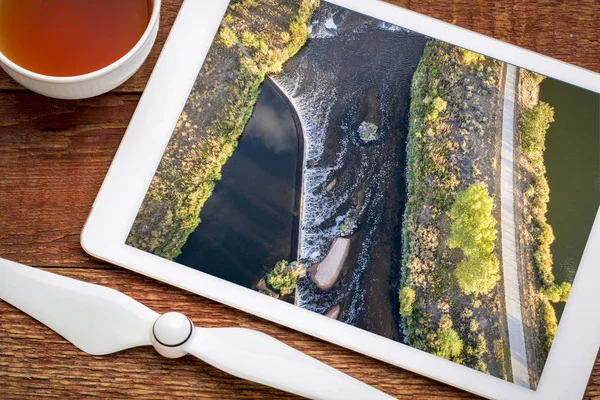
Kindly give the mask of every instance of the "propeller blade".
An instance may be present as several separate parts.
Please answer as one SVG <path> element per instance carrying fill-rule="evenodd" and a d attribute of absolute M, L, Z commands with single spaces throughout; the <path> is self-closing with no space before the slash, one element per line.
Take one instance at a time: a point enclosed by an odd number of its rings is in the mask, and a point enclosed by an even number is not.
<path fill-rule="evenodd" d="M 61 335 L 84 352 L 95 355 L 103 355 L 138 346 L 151 345 L 164 357 L 177 358 L 188 353 L 232 375 L 312 399 L 390 399 L 393 398 L 267 335 L 257 331 L 240 328 L 194 328 L 189 319 L 180 313 L 167 313 L 162 316 L 124 294 L 109 288 L 80 281 L 8 261 L 0 258 L 0 298 L 33 317 Z"/>
<path fill-rule="evenodd" d="M 238 377 L 312 399 L 393 399 L 391 397 L 269 336 L 257 331 L 240 328 L 196 328 L 191 340 L 183 347 L 185 351 L 225 372 Z"/>
<path fill-rule="evenodd" d="M 120 292 L 105 287 L 76 280 L 5 260 L 0 258 L 0 297 L 58 333 L 84 352 L 95 355 L 107 354 L 133 347 L 151 344 L 152 326 L 159 314 Z"/>

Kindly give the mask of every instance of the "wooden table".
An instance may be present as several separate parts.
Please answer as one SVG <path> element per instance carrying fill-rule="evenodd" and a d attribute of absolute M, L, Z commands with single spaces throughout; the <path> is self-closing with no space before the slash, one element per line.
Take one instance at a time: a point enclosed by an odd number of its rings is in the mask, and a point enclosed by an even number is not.
<path fill-rule="evenodd" d="M 183 0 L 163 0 L 160 32 L 150 58 L 135 76 L 114 92 L 89 100 L 63 101 L 46 98 L 23 89 L 4 74 L 0 74 L 0 257 L 50 270 L 57 273 L 118 289 L 161 313 L 174 310 L 184 312 L 199 326 L 240 326 L 261 330 L 321 360 L 398 398 L 475 398 L 470 394 L 263 320 L 96 260 L 85 254 L 79 244 L 79 236 L 88 213 Z M 84 354 L 53 332 L 0 300 L 0 399 L 36 398 L 42 396 L 61 398 L 97 397 L 102 398 L 162 398 L 189 397 L 219 399 L 291 398 L 287 394 L 231 377 L 191 357 L 174 360 L 165 359 L 150 348 L 139 348 L 104 357 L 95 357 Z M 399 5 L 600 73 L 600 3 L 596 0 L 571 1 L 536 0 L 487 1 L 483 0 L 394 0 Z M 600 398 L 600 362 L 598 358 L 585 398 Z"/>

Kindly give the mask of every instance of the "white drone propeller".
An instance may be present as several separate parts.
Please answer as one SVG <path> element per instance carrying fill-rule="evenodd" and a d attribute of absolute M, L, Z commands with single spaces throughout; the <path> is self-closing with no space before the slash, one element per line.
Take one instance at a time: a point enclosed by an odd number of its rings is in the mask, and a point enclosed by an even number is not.
<path fill-rule="evenodd" d="M 189 353 L 221 370 L 238 377 L 306 397 L 317 399 L 390 399 L 391 397 L 265 334 L 252 330 L 240 328 L 195 328 L 190 320 L 182 314 L 173 312 L 160 315 L 133 299 L 115 290 L 65 277 L 5 260 L 0 259 L 0 298 L 31 316 L 58 333 L 81 350 L 92 355 L 103 355 L 138 346 L 151 345 L 162 355 L 169 358 L 179 358 Z"/>

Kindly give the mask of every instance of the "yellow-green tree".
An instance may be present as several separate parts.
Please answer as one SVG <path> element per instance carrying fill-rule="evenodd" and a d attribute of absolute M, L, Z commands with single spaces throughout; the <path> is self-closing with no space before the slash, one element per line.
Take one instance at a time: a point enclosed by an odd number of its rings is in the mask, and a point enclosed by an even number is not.
<path fill-rule="evenodd" d="M 460 355 L 463 349 L 463 342 L 460 338 L 457 332 L 452 329 L 443 329 L 438 331 L 436 337 L 435 350 L 435 354 L 446 359 L 450 360 Z"/>
<path fill-rule="evenodd" d="M 522 139 L 521 141 L 523 149 L 529 156 L 538 157 L 542 155 L 545 148 L 545 141 L 546 133 L 551 123 L 554 122 L 554 109 L 547 103 L 541 101 L 533 106 L 523 111 L 520 124 L 520 130 Z"/>
<path fill-rule="evenodd" d="M 485 253 L 490 254 L 494 249 L 497 232 L 495 227 L 496 221 L 492 214 L 494 206 L 493 201 L 486 188 L 480 184 L 473 184 L 466 190 L 457 194 L 454 204 L 448 214 L 453 220 L 451 228 L 451 235 L 448 241 L 449 248 L 460 248 L 467 257 L 476 254 Z"/>
<path fill-rule="evenodd" d="M 542 317 L 544 322 L 542 326 L 543 332 L 545 336 L 545 345 L 546 351 L 549 351 L 552 344 L 558 327 L 558 323 L 556 315 L 554 309 L 548 300 L 544 298 L 540 298 L 539 307 L 538 311 Z"/>
<path fill-rule="evenodd" d="M 400 314 L 405 317 L 410 316 L 413 311 L 413 305 L 416 295 L 413 289 L 408 286 L 404 286 L 401 290 L 399 294 L 400 308 Z"/>
<path fill-rule="evenodd" d="M 555 303 L 562 302 L 566 302 L 570 293 L 571 288 L 571 284 L 567 282 L 564 282 L 560 285 L 554 284 L 544 289 L 543 288 L 543 292 L 549 300 Z"/>
<path fill-rule="evenodd" d="M 228 48 L 230 48 L 236 45 L 238 41 L 238 39 L 234 31 L 228 27 L 224 27 L 220 29 L 219 37 L 220 39 L 223 44 Z"/>
<path fill-rule="evenodd" d="M 431 103 L 429 113 L 425 117 L 425 122 L 435 122 L 438 120 L 439 114 L 447 109 L 447 103 L 444 99 L 440 97 L 436 97 Z"/>
<path fill-rule="evenodd" d="M 296 288 L 298 279 L 303 275 L 303 268 L 291 268 L 288 262 L 284 260 L 281 261 L 277 262 L 275 267 L 267 277 L 267 283 L 282 294 L 280 295 L 286 295 L 291 293 Z"/>
<path fill-rule="evenodd" d="M 484 56 L 474 52 L 465 49 L 461 49 L 462 62 L 467 65 L 475 64 L 485 60 Z"/>
<path fill-rule="evenodd" d="M 465 294 L 485 294 L 492 290 L 499 279 L 499 263 L 497 257 L 493 254 L 497 235 L 496 221 L 492 213 L 494 208 L 493 200 L 484 186 L 480 184 L 473 184 L 466 190 L 457 194 L 454 204 L 448 214 L 452 218 L 451 234 L 447 242 L 450 248 L 457 248 L 461 249 L 466 258 L 458 264 L 455 270 L 455 276 L 460 287 Z"/>
<path fill-rule="evenodd" d="M 485 294 L 490 292 L 494 287 L 500 278 L 499 273 L 499 262 L 496 256 L 493 254 L 482 255 L 478 254 L 467 258 L 458 264 L 455 270 L 455 275 L 461 289 L 466 294 Z"/>

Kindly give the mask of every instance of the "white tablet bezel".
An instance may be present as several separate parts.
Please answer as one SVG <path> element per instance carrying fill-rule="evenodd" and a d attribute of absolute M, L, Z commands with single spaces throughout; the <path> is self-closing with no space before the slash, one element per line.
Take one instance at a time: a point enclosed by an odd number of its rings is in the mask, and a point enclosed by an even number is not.
<path fill-rule="evenodd" d="M 314 336 L 485 397 L 504 399 L 575 399 L 583 396 L 600 344 L 600 256 L 600 213 L 596 218 L 551 350 L 537 389 L 533 391 L 514 384 L 312 312 L 126 245 L 125 241 L 191 89 L 230 0 L 188 1 L 184 3 L 95 202 L 81 237 L 82 247 L 91 255 L 134 271 Z M 377 0 L 329 0 L 329 2 L 548 76 L 600 93 L 600 75 Z M 196 51 L 189 51 L 191 43 Z"/>

